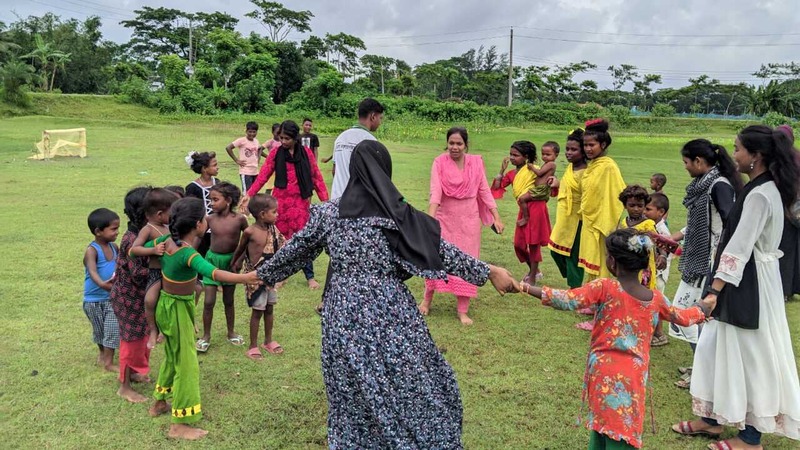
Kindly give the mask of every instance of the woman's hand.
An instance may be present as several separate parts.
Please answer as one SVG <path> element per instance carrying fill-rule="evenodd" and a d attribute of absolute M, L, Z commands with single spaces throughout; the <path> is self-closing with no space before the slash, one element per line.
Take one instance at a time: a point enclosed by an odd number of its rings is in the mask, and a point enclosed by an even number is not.
<path fill-rule="evenodd" d="M 257 285 L 263 284 L 256 271 L 251 271 L 241 275 L 245 276 L 244 277 L 244 283 L 247 284 L 259 284 Z"/>
<path fill-rule="evenodd" d="M 717 304 L 717 294 L 707 294 L 699 303 L 701 308 L 707 317 L 709 317 L 715 308 Z"/>
<path fill-rule="evenodd" d="M 493 225 L 497 233 L 498 234 L 502 234 L 504 230 L 504 225 L 500 219 L 496 218 Z"/>
<path fill-rule="evenodd" d="M 489 265 L 490 269 L 489 278 L 495 288 L 501 296 L 507 293 L 513 293 L 521 291 L 519 285 L 510 272 L 504 268 L 492 265 Z"/>

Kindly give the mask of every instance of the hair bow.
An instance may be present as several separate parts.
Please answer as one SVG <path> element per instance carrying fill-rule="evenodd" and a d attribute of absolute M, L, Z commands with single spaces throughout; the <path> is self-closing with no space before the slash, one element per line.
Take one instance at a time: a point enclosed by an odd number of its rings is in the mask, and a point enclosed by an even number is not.
<path fill-rule="evenodd" d="M 190 151 L 185 158 L 187 165 L 191 167 L 193 162 L 193 156 L 198 153 L 195 151 Z"/>

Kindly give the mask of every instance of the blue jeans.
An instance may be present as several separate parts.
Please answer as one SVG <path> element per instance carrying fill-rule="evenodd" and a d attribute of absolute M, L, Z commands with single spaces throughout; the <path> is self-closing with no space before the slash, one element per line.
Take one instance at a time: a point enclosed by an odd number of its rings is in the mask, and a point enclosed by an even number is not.
<path fill-rule="evenodd" d="M 310 280 L 314 278 L 314 274 L 313 261 L 309 261 L 302 269 L 306 279 Z"/>
<path fill-rule="evenodd" d="M 760 432 L 752 426 L 746 425 L 745 429 L 739 431 L 738 436 L 742 441 L 749 445 L 760 445 L 762 432 Z M 701 418 L 704 422 L 712 426 L 717 426 L 720 424 L 715 419 L 707 418 Z"/>

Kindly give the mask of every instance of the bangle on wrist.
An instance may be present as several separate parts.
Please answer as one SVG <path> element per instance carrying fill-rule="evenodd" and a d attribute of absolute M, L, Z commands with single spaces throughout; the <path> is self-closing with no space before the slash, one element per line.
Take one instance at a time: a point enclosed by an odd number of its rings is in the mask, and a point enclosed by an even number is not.
<path fill-rule="evenodd" d="M 721 291 L 717 290 L 712 287 L 709 287 L 707 291 L 707 294 L 711 294 L 717 296 L 721 295 Z"/>

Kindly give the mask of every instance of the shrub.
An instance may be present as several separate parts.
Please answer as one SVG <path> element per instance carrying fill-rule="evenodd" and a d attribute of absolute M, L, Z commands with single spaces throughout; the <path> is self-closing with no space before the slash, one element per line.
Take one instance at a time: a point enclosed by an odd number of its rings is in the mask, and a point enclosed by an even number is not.
<path fill-rule="evenodd" d="M 676 113 L 676 109 L 671 105 L 663 103 L 658 103 L 653 106 L 651 111 L 651 115 L 655 117 L 673 117 Z"/>
<path fill-rule="evenodd" d="M 274 80 L 267 79 L 265 75 L 258 73 L 250 78 L 238 81 L 235 86 L 231 100 L 234 105 L 246 113 L 265 112 L 271 109 L 273 105 L 272 98 L 272 94 L 274 86 Z"/>
<path fill-rule="evenodd" d="M 611 123 L 618 126 L 624 126 L 628 125 L 633 121 L 632 116 L 629 108 L 624 106 L 618 105 L 613 105 L 607 108 L 608 113 L 608 117 Z"/>
<path fill-rule="evenodd" d="M 771 127 L 775 127 L 779 125 L 786 124 L 792 125 L 793 119 L 776 112 L 771 111 L 764 115 L 763 119 L 763 123 Z"/>

